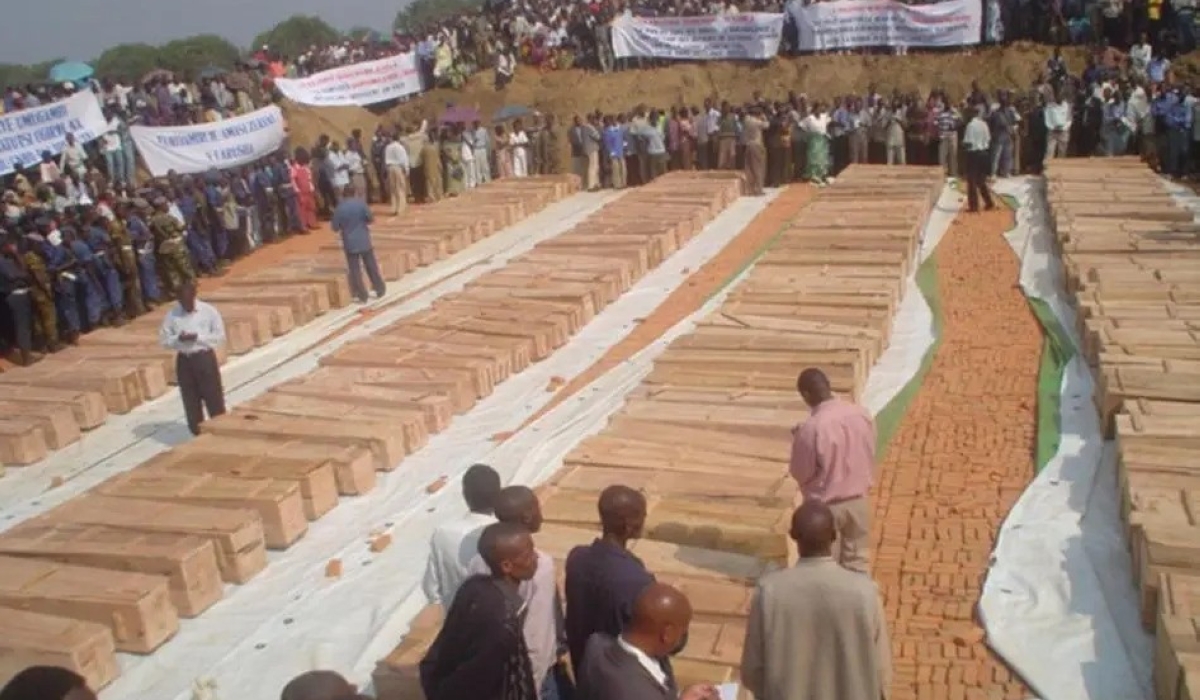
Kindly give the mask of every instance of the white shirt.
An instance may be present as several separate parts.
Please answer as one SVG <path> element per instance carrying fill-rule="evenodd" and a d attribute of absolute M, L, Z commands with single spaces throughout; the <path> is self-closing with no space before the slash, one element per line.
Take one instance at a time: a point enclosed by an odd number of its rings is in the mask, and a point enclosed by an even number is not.
<path fill-rule="evenodd" d="M 529 652 L 534 679 L 539 686 L 556 661 L 560 631 L 555 565 L 553 558 L 541 550 L 537 550 L 537 569 L 534 578 L 519 585 L 518 591 L 527 609 L 523 630 Z M 491 570 L 477 553 L 468 566 L 469 575 L 481 574 L 490 575 Z"/>
<path fill-rule="evenodd" d="M 650 657 L 640 649 L 627 642 L 622 636 L 618 635 L 617 640 L 618 645 L 625 651 L 634 657 L 638 662 L 656 682 L 663 687 L 667 687 L 667 677 L 666 673 L 662 667 L 661 663 Z"/>
<path fill-rule="evenodd" d="M 344 152 L 346 164 L 348 167 L 348 172 L 352 175 L 360 175 L 364 174 L 364 166 L 362 157 L 357 152 L 348 150 Z"/>
<path fill-rule="evenodd" d="M 471 561 L 478 553 L 478 542 L 484 528 L 497 520 L 490 514 L 469 513 L 458 520 L 439 526 L 431 536 L 429 557 L 423 583 L 423 590 L 430 603 L 441 603 L 447 609 L 458 589 L 469 574 L 468 567 Z"/>
<path fill-rule="evenodd" d="M 117 152 L 122 150 L 122 141 L 120 135 L 120 121 L 114 116 L 107 124 L 105 132 L 103 136 L 103 151 L 107 153 Z"/>
<path fill-rule="evenodd" d="M 330 151 L 327 156 L 333 168 L 333 174 L 332 183 L 335 188 L 343 188 L 349 184 L 349 171 L 348 167 L 349 163 L 344 152 L 338 152 Z"/>
<path fill-rule="evenodd" d="M 181 304 L 175 303 L 167 314 L 160 329 L 160 344 L 165 348 L 187 355 L 209 350 L 215 350 L 224 344 L 226 340 L 225 328 L 221 316 L 214 306 L 196 299 L 194 309 L 190 313 L 184 310 Z M 181 341 L 178 336 L 185 332 L 197 335 L 195 340 Z"/>
<path fill-rule="evenodd" d="M 969 152 L 983 151 L 986 152 L 990 146 L 990 131 L 985 121 L 979 117 L 975 117 L 968 124 L 965 130 L 963 142 Z"/>
<path fill-rule="evenodd" d="M 391 168 L 399 168 L 403 170 L 407 173 L 410 169 L 410 161 L 407 151 L 399 141 L 392 140 L 385 148 L 384 157 L 386 167 Z"/>

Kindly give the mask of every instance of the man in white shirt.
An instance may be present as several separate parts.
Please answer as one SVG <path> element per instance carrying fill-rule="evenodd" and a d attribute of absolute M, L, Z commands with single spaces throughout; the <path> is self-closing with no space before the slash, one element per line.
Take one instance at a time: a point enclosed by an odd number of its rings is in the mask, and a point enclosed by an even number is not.
<path fill-rule="evenodd" d="M 989 128 L 985 119 L 986 108 L 982 105 L 976 105 L 974 116 L 965 129 L 963 141 L 967 154 L 968 211 L 979 212 L 979 201 L 981 197 L 987 211 L 995 208 L 987 183 L 987 178 L 990 168 L 989 156 L 991 139 Z"/>
<path fill-rule="evenodd" d="M 558 591 L 553 557 L 540 550 L 536 550 L 537 568 L 533 578 L 520 584 L 518 591 L 526 606 L 526 614 L 523 629 L 534 679 L 539 688 L 539 696 L 542 700 L 557 699 L 568 691 L 557 686 L 557 675 L 554 670 L 560 659 L 560 649 L 566 648 L 562 609 Z M 510 486 L 501 490 L 496 496 L 494 512 L 498 522 L 521 525 L 534 535 L 540 530 L 543 520 L 540 504 L 535 493 L 526 486 Z M 478 554 L 470 561 L 469 574 L 489 575 L 490 569 Z"/>
<path fill-rule="evenodd" d="M 1061 97 L 1057 89 L 1053 99 L 1047 102 L 1044 108 L 1044 116 L 1047 132 L 1047 142 L 1045 156 L 1046 161 L 1055 158 L 1066 157 L 1070 138 L 1070 132 L 1072 124 L 1072 107 L 1070 103 Z"/>
<path fill-rule="evenodd" d="M 215 351 L 226 342 L 226 334 L 222 318 L 215 307 L 197 299 L 195 282 L 185 281 L 178 288 L 178 302 L 167 314 L 160 329 L 160 345 L 177 352 L 176 361 L 177 380 L 189 430 L 195 435 L 199 434 L 205 410 L 210 418 L 225 414 L 225 402 L 219 363 Z"/>
<path fill-rule="evenodd" d="M 350 180 L 349 163 L 346 156 L 346 153 L 337 142 L 333 142 L 330 146 L 327 157 L 331 166 L 333 173 L 331 179 L 334 191 L 340 193 L 350 184 Z"/>
<path fill-rule="evenodd" d="M 447 610 L 458 589 L 469 575 L 468 566 L 473 557 L 477 555 L 479 538 L 486 526 L 496 522 L 493 511 L 496 498 L 501 489 L 501 482 L 498 473 L 488 465 L 476 464 L 467 470 L 463 478 L 462 491 L 469 511 L 465 516 L 437 527 L 431 537 L 429 557 L 423 583 L 423 590 L 430 603 L 441 604 Z"/>
<path fill-rule="evenodd" d="M 121 129 L 121 119 L 111 110 L 108 114 L 108 121 L 103 135 L 101 148 L 105 162 L 106 172 L 113 187 L 125 186 L 129 184 L 127 175 L 124 171 L 124 161 L 123 144 L 120 133 Z"/>
<path fill-rule="evenodd" d="M 398 132 L 390 133 L 390 139 L 384 151 L 384 159 L 393 214 L 397 216 L 404 212 L 407 206 L 408 180 L 410 169 L 410 160 L 406 149 L 400 141 Z"/>
<path fill-rule="evenodd" d="M 351 186 L 353 189 L 355 197 L 367 201 L 368 195 L 364 161 L 360 154 L 355 150 L 348 148 L 341 152 L 345 160 Z"/>

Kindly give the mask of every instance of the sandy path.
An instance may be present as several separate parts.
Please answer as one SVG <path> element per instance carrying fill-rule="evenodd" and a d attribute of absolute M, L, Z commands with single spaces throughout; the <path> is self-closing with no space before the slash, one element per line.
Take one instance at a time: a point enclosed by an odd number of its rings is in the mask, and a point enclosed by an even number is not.
<path fill-rule="evenodd" d="M 944 318 L 942 342 L 931 367 L 882 458 L 874 500 L 874 576 L 885 596 L 897 672 L 891 700 L 974 700 L 1023 699 L 1029 695 L 1024 686 L 987 648 L 974 613 L 999 524 L 1032 477 L 1036 433 L 1036 393 L 1042 334 L 1017 283 L 1020 264 L 1002 236 L 1013 220 L 1009 209 L 959 216 L 936 252 L 937 275 Z"/>

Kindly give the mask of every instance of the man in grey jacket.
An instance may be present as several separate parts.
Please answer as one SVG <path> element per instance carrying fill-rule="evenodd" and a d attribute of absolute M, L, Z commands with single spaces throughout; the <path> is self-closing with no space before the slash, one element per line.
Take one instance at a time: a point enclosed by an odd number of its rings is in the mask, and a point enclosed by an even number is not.
<path fill-rule="evenodd" d="M 668 657 L 681 653 L 686 643 L 692 612 L 690 602 L 682 592 L 666 584 L 655 583 L 646 587 L 637 598 L 629 625 L 616 638 L 598 632 L 589 639 L 577 679 L 578 689 L 577 700 L 719 700 L 717 689 L 711 685 L 694 685 L 679 693 Z"/>

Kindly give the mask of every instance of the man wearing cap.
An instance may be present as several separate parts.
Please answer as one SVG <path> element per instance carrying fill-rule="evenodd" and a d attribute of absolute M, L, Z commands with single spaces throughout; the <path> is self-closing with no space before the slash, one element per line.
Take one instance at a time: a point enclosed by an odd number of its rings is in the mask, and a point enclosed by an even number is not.
<path fill-rule="evenodd" d="M 138 278 L 142 292 L 142 299 L 148 309 L 153 309 L 162 299 L 160 289 L 155 250 L 155 241 L 145 218 L 152 213 L 151 204 L 143 197 L 135 197 L 127 208 L 118 207 L 118 213 L 127 230 L 135 252 Z"/>
<path fill-rule="evenodd" d="M 44 259 L 35 248 L 38 244 L 45 243 L 43 239 L 35 233 L 27 236 L 21 248 L 21 261 L 31 280 L 30 293 L 33 313 L 39 334 L 47 352 L 56 352 L 62 349 L 59 336 L 53 284 Z"/>
<path fill-rule="evenodd" d="M 28 272 L 25 268 L 16 241 L 7 237 L 0 250 L 0 295 L 4 298 L 13 321 L 15 342 L 20 364 L 26 366 L 32 364 L 36 359 L 32 352 L 33 310 L 31 298 L 32 281 Z"/>
<path fill-rule="evenodd" d="M 131 318 L 146 313 L 137 266 L 137 257 L 131 236 L 125 221 L 128 215 L 129 200 L 117 200 L 113 218 L 105 220 L 114 256 L 113 263 L 119 272 L 124 301 L 124 309 Z"/>

